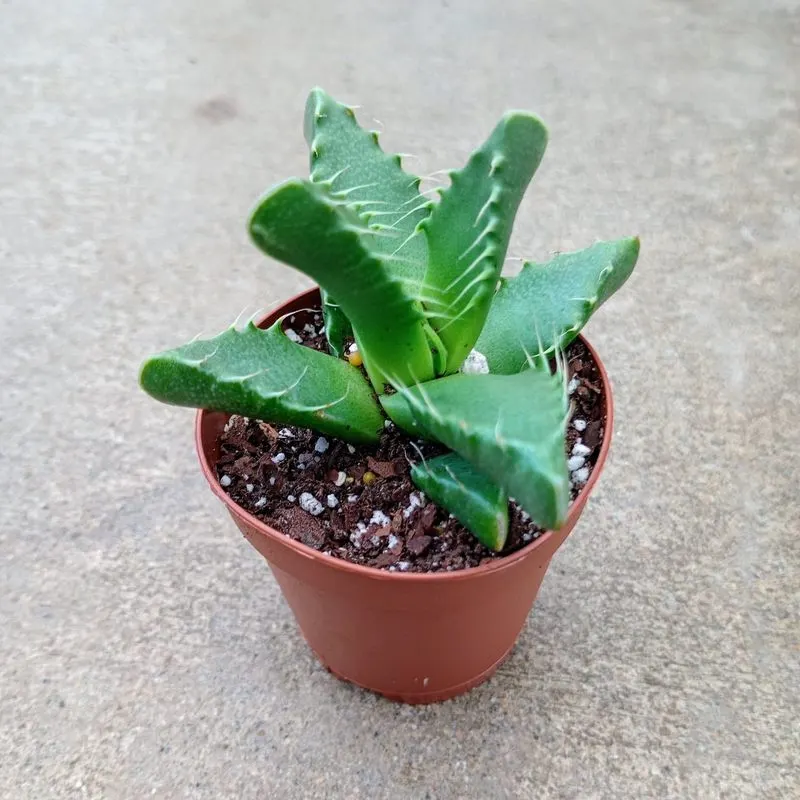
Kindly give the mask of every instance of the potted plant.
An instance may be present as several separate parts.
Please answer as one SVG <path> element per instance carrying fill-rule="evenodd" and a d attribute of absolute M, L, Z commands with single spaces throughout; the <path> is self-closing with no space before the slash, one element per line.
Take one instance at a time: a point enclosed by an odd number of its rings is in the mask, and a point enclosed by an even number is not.
<path fill-rule="evenodd" d="M 610 442 L 613 414 L 610 387 L 599 357 L 578 334 L 592 313 L 629 277 L 638 256 L 638 239 L 599 242 L 579 252 L 558 254 L 547 264 L 526 263 L 515 278 L 500 278 L 516 210 L 546 148 L 547 132 L 540 119 L 526 112 L 508 112 L 435 200 L 420 190 L 420 179 L 403 170 L 400 157 L 382 152 L 376 133 L 361 130 L 352 110 L 316 88 L 308 99 L 304 125 L 311 156 L 310 180 L 291 179 L 273 188 L 258 203 L 248 223 L 252 239 L 262 251 L 310 276 L 320 288 L 294 298 L 265 318 L 151 357 L 141 369 L 141 386 L 159 401 L 198 408 L 196 439 L 203 472 L 247 539 L 266 557 L 310 646 L 333 673 L 394 699 L 423 703 L 449 698 L 487 679 L 511 650 L 529 612 L 550 559 L 574 525 L 599 474 Z"/>

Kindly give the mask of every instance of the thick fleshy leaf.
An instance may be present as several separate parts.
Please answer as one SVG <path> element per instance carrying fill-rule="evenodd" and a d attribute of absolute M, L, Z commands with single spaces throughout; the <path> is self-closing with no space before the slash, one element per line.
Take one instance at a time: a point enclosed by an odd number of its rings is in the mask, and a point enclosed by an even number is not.
<path fill-rule="evenodd" d="M 503 490 L 478 471 L 467 461 L 456 453 L 450 453 L 413 465 L 411 472 L 412 481 L 438 505 L 451 513 L 489 549 L 499 552 L 505 544 L 509 529 L 508 496 Z"/>
<path fill-rule="evenodd" d="M 629 238 L 606 242 L 599 242 L 584 250 L 560 254 L 546 264 L 526 263 L 516 277 L 502 279 L 476 347 L 487 359 L 492 373 L 516 373 L 527 366 L 527 354 L 539 353 L 550 354 L 557 348 L 565 348 L 577 335 L 597 308 L 623 285 L 633 270 L 639 253 L 639 238 Z"/>
<path fill-rule="evenodd" d="M 553 374 L 538 366 L 514 375 L 454 375 L 409 388 L 402 388 L 394 394 L 379 397 L 384 409 L 399 426 L 410 432 L 437 439 L 469 461 L 475 468 L 500 486 L 522 506 L 539 525 L 549 528 L 558 527 L 565 518 L 569 496 L 564 440 L 568 403 L 562 373 Z"/>
<path fill-rule="evenodd" d="M 395 232 L 397 237 L 387 237 L 373 242 L 371 249 L 377 254 L 391 257 L 386 263 L 390 273 L 407 281 L 410 293 L 414 294 L 424 274 L 427 261 L 427 244 L 421 233 L 415 233 L 418 223 L 427 216 L 433 204 L 419 194 L 420 179 L 402 170 L 400 155 L 384 153 L 378 143 L 378 133 L 361 129 L 351 108 L 338 102 L 320 88 L 314 88 L 308 98 L 305 112 L 304 131 L 310 152 L 311 180 L 316 183 L 325 182 L 334 194 L 354 205 L 368 225 Z"/>
<path fill-rule="evenodd" d="M 526 112 L 509 112 L 503 117 L 485 143 L 473 153 L 464 169 L 450 172 L 451 186 L 441 192 L 441 200 L 420 225 L 428 241 L 428 266 L 425 276 L 422 297 L 430 323 L 440 336 L 447 352 L 446 372 L 456 372 L 475 343 L 485 320 L 504 262 L 515 216 L 522 197 L 546 150 L 547 130 L 538 118 Z"/>
<path fill-rule="evenodd" d="M 345 338 L 353 335 L 352 326 L 339 305 L 324 290 L 320 290 L 322 308 L 324 324 L 324 328 L 330 351 L 335 356 L 340 357 L 344 355 Z"/>
<path fill-rule="evenodd" d="M 433 359 L 425 330 L 425 321 L 418 303 L 407 293 L 401 280 L 393 276 L 386 264 L 389 257 L 376 255 L 372 246 L 379 236 L 397 237 L 396 233 L 376 231 L 365 226 L 357 211 L 347 202 L 334 198 L 324 185 L 293 179 L 274 189 L 263 198 L 253 213 L 250 223 L 250 232 L 255 244 L 268 254 L 296 268 L 316 281 L 338 304 L 350 322 L 368 373 L 377 391 L 383 391 L 385 383 L 397 382 L 408 384 L 431 378 L 434 374 Z"/>
<path fill-rule="evenodd" d="M 297 425 L 351 441 L 367 443 L 377 441 L 383 428 L 383 418 L 371 388 L 361 372 L 344 361 L 290 341 L 282 331 L 279 322 L 267 330 L 258 329 L 251 322 L 242 330 L 231 328 L 211 339 L 196 341 L 151 357 L 143 365 L 140 376 L 141 386 L 156 399 L 169 404 L 224 411 L 276 423 Z"/>

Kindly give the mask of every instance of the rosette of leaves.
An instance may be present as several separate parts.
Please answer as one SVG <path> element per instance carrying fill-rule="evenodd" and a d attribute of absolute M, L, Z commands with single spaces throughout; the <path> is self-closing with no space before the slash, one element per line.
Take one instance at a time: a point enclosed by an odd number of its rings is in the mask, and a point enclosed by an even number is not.
<path fill-rule="evenodd" d="M 404 170 L 400 156 L 382 152 L 377 133 L 360 128 L 353 110 L 315 88 L 307 101 L 304 130 L 310 153 L 310 176 L 279 183 L 260 199 L 248 222 L 251 239 L 264 253 L 302 272 L 319 284 L 329 353 L 320 353 L 287 338 L 280 321 L 263 331 L 251 324 L 150 357 L 142 367 L 141 386 L 155 398 L 168 403 L 226 411 L 271 422 L 303 426 L 356 443 L 377 443 L 387 416 L 408 433 L 437 440 L 450 449 L 445 455 L 414 465 L 413 482 L 456 517 L 490 548 L 501 550 L 507 537 L 509 495 L 543 528 L 558 528 L 565 519 L 570 495 L 564 444 L 569 405 L 562 368 L 550 369 L 597 308 L 626 281 L 636 263 L 640 244 L 636 237 L 597 243 L 577 252 L 557 254 L 549 263 L 525 263 L 515 278 L 500 276 L 518 206 L 544 154 L 548 131 L 534 114 L 508 111 L 462 169 L 449 171 L 450 184 L 431 197 L 420 191 L 420 178 Z M 485 357 L 489 374 L 462 374 L 462 363 L 475 349 Z M 363 371 L 343 358 L 346 338 L 353 337 L 363 360 Z"/>

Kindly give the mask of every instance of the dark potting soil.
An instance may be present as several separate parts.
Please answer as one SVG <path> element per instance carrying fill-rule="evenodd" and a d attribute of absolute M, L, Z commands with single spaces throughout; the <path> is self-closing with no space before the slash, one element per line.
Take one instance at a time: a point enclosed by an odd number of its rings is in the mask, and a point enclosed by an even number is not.
<path fill-rule="evenodd" d="M 222 487 L 239 506 L 279 531 L 331 557 L 390 571 L 421 572 L 450 571 L 472 567 L 509 555 L 544 533 L 513 500 L 510 504 L 510 526 L 507 544 L 501 553 L 491 552 L 454 518 L 425 498 L 410 480 L 410 466 L 423 456 L 430 457 L 445 451 L 440 444 L 410 438 L 389 422 L 377 446 L 356 446 L 294 426 L 279 427 L 233 415 L 220 438 L 220 455 L 215 468 Z M 571 497 L 573 501 L 591 474 L 605 431 L 605 416 L 599 372 L 587 349 L 578 341 L 567 348 L 568 375 L 572 407 L 566 442 L 571 478 Z M 291 336 L 316 349 L 328 351 L 318 313 L 306 312 L 293 315 L 284 324 Z"/>

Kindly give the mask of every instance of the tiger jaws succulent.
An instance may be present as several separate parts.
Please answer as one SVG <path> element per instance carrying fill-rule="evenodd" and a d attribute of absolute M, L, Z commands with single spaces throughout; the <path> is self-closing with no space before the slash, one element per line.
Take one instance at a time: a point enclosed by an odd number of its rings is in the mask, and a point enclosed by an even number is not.
<path fill-rule="evenodd" d="M 462 169 L 449 171 L 450 184 L 434 199 L 420 192 L 420 178 L 403 170 L 400 156 L 383 153 L 376 133 L 359 127 L 353 110 L 315 88 L 307 100 L 304 129 L 310 152 L 310 178 L 292 178 L 267 192 L 250 216 L 249 232 L 257 248 L 312 278 L 319 285 L 329 354 L 315 351 L 287 337 L 281 320 L 265 331 L 250 323 L 151 357 L 142 366 L 140 384 L 152 397 L 170 404 L 225 411 L 273 423 L 296 425 L 362 445 L 378 441 L 387 417 L 411 435 L 439 440 L 450 452 L 414 465 L 412 481 L 492 550 L 502 550 L 509 529 L 509 495 L 543 528 L 557 529 L 566 518 L 570 483 L 564 446 L 569 403 L 561 354 L 594 312 L 632 273 L 640 249 L 637 237 L 598 243 L 574 253 L 561 253 L 545 264 L 525 263 L 517 277 L 500 277 L 518 205 L 545 152 L 548 130 L 534 114 L 508 111 Z M 357 356 L 344 350 L 350 337 L 357 343 Z"/>

